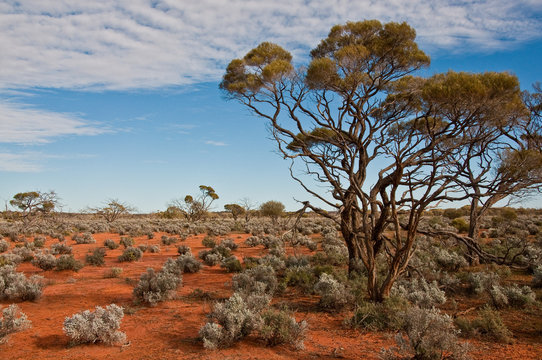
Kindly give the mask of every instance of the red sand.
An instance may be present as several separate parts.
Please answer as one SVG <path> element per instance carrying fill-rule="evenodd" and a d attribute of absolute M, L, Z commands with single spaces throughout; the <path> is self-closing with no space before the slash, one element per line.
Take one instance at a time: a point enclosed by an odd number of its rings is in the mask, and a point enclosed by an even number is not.
<path fill-rule="evenodd" d="M 284 295 L 275 298 L 274 302 L 287 302 L 293 308 L 308 309 L 296 313 L 297 320 L 306 319 L 309 327 L 304 350 L 297 351 L 289 346 L 266 347 L 260 340 L 250 337 L 228 349 L 213 351 L 205 350 L 197 338 L 198 331 L 205 322 L 205 314 L 211 310 L 212 301 L 193 298 L 189 296 L 196 288 L 211 294 L 214 300 L 231 296 L 230 275 L 218 266 L 212 267 L 204 266 L 198 274 L 184 274 L 182 286 L 176 299 L 160 303 L 154 307 L 135 307 L 132 301 L 132 290 L 140 275 L 149 267 L 159 269 L 168 257 L 176 257 L 178 244 L 169 246 L 161 245 L 161 252 L 156 254 L 146 252 L 140 262 L 120 263 L 117 259 L 123 248 L 107 251 L 105 267 L 86 266 L 77 273 L 70 271 L 43 271 L 26 262 L 17 268 L 27 275 L 36 274 L 44 276 L 48 283 L 41 298 L 35 302 L 23 302 L 18 304 L 22 311 L 27 314 L 33 325 L 30 329 L 11 335 L 7 343 L 0 345 L 0 359 L 279 359 L 312 359 L 331 358 L 354 359 L 377 359 L 381 349 L 392 346 L 395 342 L 386 333 L 366 333 L 345 327 L 342 323 L 349 313 L 326 313 L 316 311 L 317 297 L 300 296 L 289 290 Z M 112 303 L 123 306 L 125 311 L 120 330 L 126 333 L 128 342 L 123 345 L 108 346 L 100 344 L 69 346 L 69 340 L 63 333 L 62 328 L 65 317 L 96 306 L 105 306 Z M 489 342 L 471 341 L 474 346 L 473 359 L 542 359 L 542 339 L 536 339 L 518 340 L 512 345 L 497 344 Z M 76 245 L 70 238 L 67 243 L 73 247 L 75 257 L 82 261 L 88 251 L 102 245 L 105 239 L 111 238 L 118 242 L 120 236 L 116 234 L 95 234 L 96 244 Z M 229 235 L 241 246 L 233 253 L 238 257 L 264 255 L 262 248 L 247 248 L 242 243 L 248 235 L 244 234 Z M 187 238 L 183 244 L 190 246 L 195 255 L 204 248 L 201 244 L 202 235 Z M 137 244 L 160 244 L 161 233 L 156 233 L 154 239 L 149 240 L 145 237 L 135 238 Z M 121 267 L 124 271 L 119 278 L 103 278 L 111 267 Z M 46 247 L 57 241 L 48 239 Z M 11 303 L 3 300 L 0 305 L 5 306 Z"/>

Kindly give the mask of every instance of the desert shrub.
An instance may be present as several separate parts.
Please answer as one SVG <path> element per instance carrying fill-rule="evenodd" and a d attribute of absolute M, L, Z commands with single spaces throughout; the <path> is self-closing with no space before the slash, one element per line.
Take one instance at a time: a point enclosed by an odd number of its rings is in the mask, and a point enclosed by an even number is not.
<path fill-rule="evenodd" d="M 296 322 L 295 318 L 284 311 L 279 311 L 267 310 L 262 313 L 262 323 L 259 330 L 259 338 L 262 338 L 268 346 L 274 346 L 282 344 L 291 344 L 297 349 L 304 349 L 304 344 L 303 343 L 306 336 L 307 323 L 304 321 Z"/>
<path fill-rule="evenodd" d="M 0 344 L 1 344 L 7 341 L 7 336 L 13 333 L 21 331 L 31 327 L 31 321 L 28 320 L 26 314 L 20 311 L 19 306 L 13 304 L 2 310 L 2 316 L 0 319 Z"/>
<path fill-rule="evenodd" d="M 490 289 L 494 286 L 499 284 L 499 277 L 496 273 L 477 272 L 472 273 L 468 273 L 466 278 L 467 286 L 467 291 L 472 294 L 478 295 Z"/>
<path fill-rule="evenodd" d="M 408 304 L 405 299 L 394 297 L 389 297 L 383 303 L 366 302 L 364 301 L 357 305 L 351 318 L 346 321 L 348 325 L 355 328 L 359 328 L 371 331 L 394 330 L 398 330 L 402 328 L 404 323 L 403 318 L 398 315 L 403 312 L 408 308 Z"/>
<path fill-rule="evenodd" d="M 143 255 L 143 253 L 139 248 L 133 247 L 128 247 L 122 252 L 124 253 L 117 258 L 121 262 L 129 262 L 136 261 L 141 259 Z"/>
<path fill-rule="evenodd" d="M 189 246 L 185 245 L 180 245 L 179 247 L 178 245 L 177 251 L 179 255 L 184 255 L 191 254 L 191 248 Z"/>
<path fill-rule="evenodd" d="M 445 249 L 439 248 L 435 248 L 435 259 L 438 265 L 445 270 L 450 271 L 456 271 L 460 268 L 469 265 L 463 256 L 452 251 L 449 251 Z"/>
<path fill-rule="evenodd" d="M 460 217 L 458 218 L 456 218 L 451 221 L 451 225 L 456 228 L 458 232 L 463 233 L 468 232 L 469 230 L 469 223 L 464 219 Z"/>
<path fill-rule="evenodd" d="M 123 308 L 111 303 L 104 309 L 98 305 L 93 312 L 86 310 L 65 318 L 63 329 L 64 333 L 70 338 L 72 343 L 76 344 L 85 343 L 95 343 L 99 342 L 107 344 L 111 344 L 124 342 L 126 338 L 125 333 L 119 331 L 120 326 L 124 313 Z"/>
<path fill-rule="evenodd" d="M 238 247 L 238 246 L 234 241 L 233 239 L 225 239 L 220 242 L 220 245 L 225 247 L 231 250 L 232 251 L 236 250 Z"/>
<path fill-rule="evenodd" d="M 148 252 L 153 253 L 159 253 L 160 251 L 161 250 L 159 245 L 155 244 L 156 245 L 152 245 L 148 246 Z"/>
<path fill-rule="evenodd" d="M 325 233 L 322 243 L 322 248 L 325 255 L 324 263 L 335 265 L 342 265 L 348 263 L 348 250 L 345 245 L 343 241 L 337 238 L 336 231 Z"/>
<path fill-rule="evenodd" d="M 234 275 L 232 279 L 232 287 L 234 291 L 246 294 L 261 292 L 271 295 L 274 294 L 278 284 L 275 272 L 272 267 L 259 265 L 253 268 L 245 270 L 244 272 Z"/>
<path fill-rule="evenodd" d="M 104 242 L 104 246 L 110 249 L 111 250 L 117 249 L 119 246 L 120 245 L 113 240 L 111 239 L 106 239 Z"/>
<path fill-rule="evenodd" d="M 282 257 L 283 256 L 279 256 L 272 254 L 265 255 L 265 256 L 258 259 L 258 264 L 261 265 L 268 266 L 272 267 L 275 271 L 280 271 L 286 268 L 286 266 L 285 262 Z"/>
<path fill-rule="evenodd" d="M 56 259 L 56 270 L 59 271 L 68 270 L 72 270 L 76 272 L 80 270 L 80 269 L 84 267 L 83 263 L 75 259 L 73 255 L 69 254 L 65 254 Z"/>
<path fill-rule="evenodd" d="M 56 258 L 54 255 L 46 253 L 37 253 L 32 261 L 31 260 L 32 265 L 33 265 L 43 270 L 52 270 L 56 265 Z"/>
<path fill-rule="evenodd" d="M 254 247 L 262 244 L 262 240 L 257 236 L 250 236 L 245 240 L 245 244 L 250 247 Z"/>
<path fill-rule="evenodd" d="M 202 241 L 202 245 L 208 248 L 214 248 L 217 244 L 215 238 L 211 236 L 205 236 L 203 240 Z"/>
<path fill-rule="evenodd" d="M 177 258 L 176 261 L 178 265 L 182 270 L 182 272 L 187 273 L 196 273 L 200 271 L 202 265 L 197 259 L 193 257 L 191 253 L 183 255 L 182 255 Z"/>
<path fill-rule="evenodd" d="M 429 309 L 423 309 L 414 307 L 401 314 L 404 319 L 405 324 L 404 329 L 406 333 L 406 337 L 399 333 L 396 337 L 397 348 L 387 349 L 383 354 L 385 358 L 393 359 L 397 358 L 396 354 L 399 353 L 402 357 L 406 354 L 412 354 L 415 359 L 424 360 L 429 360 L 444 359 L 444 353 L 456 360 L 465 359 L 469 359 L 467 352 L 467 346 L 460 344 L 457 337 L 460 332 L 455 328 L 451 317 L 445 314 L 441 314 L 439 310 L 435 308 Z"/>
<path fill-rule="evenodd" d="M 141 275 L 139 283 L 136 286 L 133 291 L 133 296 L 136 302 L 141 303 L 145 303 L 153 306 L 158 302 L 164 301 L 172 298 L 176 289 L 182 282 L 182 274 L 178 273 L 167 271 L 168 267 L 165 267 L 166 271 L 159 271 L 157 274 L 152 268 L 148 268 L 146 272 Z"/>
<path fill-rule="evenodd" d="M 14 247 L 16 248 L 12 249 L 11 253 L 18 256 L 22 259 L 22 262 L 27 262 L 31 261 L 34 257 L 34 252 L 30 249 L 26 247 Z"/>
<path fill-rule="evenodd" d="M 9 244 L 3 239 L 0 239 L 0 253 L 6 252 L 9 248 Z"/>
<path fill-rule="evenodd" d="M 123 269 L 118 267 L 113 267 L 107 272 L 106 272 L 104 277 L 107 278 L 119 278 L 123 271 Z"/>
<path fill-rule="evenodd" d="M 505 324 L 497 311 L 486 305 L 479 312 L 479 316 L 472 320 L 465 319 L 460 317 L 455 320 L 455 323 L 460 330 L 463 337 L 471 337 L 480 336 L 489 338 L 500 342 L 511 343 L 512 339 L 512 334 Z"/>
<path fill-rule="evenodd" d="M 446 303 L 446 297 L 444 291 L 440 290 L 436 281 L 429 283 L 424 278 L 417 279 L 415 278 L 409 281 L 401 280 L 396 282 L 391 292 L 392 295 L 404 298 L 416 305 L 423 308 L 429 308 Z"/>
<path fill-rule="evenodd" d="M 36 275 L 27 278 L 23 273 L 17 272 L 13 266 L 9 265 L 0 267 L 0 300 L 19 300 L 23 301 L 28 300 L 32 301 L 37 299 L 41 296 L 43 287 L 43 277 Z"/>
<path fill-rule="evenodd" d="M 71 254 L 72 252 L 72 247 L 68 246 L 66 243 L 62 242 L 58 243 L 56 243 L 52 245 L 51 246 L 51 254 L 55 255 L 64 254 Z"/>
<path fill-rule="evenodd" d="M 352 295 L 348 291 L 345 285 L 338 281 L 333 276 L 326 273 L 322 273 L 319 278 L 319 281 L 314 285 L 314 290 L 320 297 L 319 306 L 325 309 L 339 310 L 352 301 Z"/>
<path fill-rule="evenodd" d="M 161 243 L 166 246 L 174 244 L 178 241 L 177 238 L 168 236 L 166 235 L 162 235 L 161 239 Z"/>
<path fill-rule="evenodd" d="M 241 264 L 237 257 L 232 255 L 230 257 L 223 259 L 221 263 L 221 267 L 225 269 L 228 273 L 241 272 L 243 269 Z"/>
<path fill-rule="evenodd" d="M 542 286 L 542 265 L 534 269 L 532 282 L 532 286 L 535 288 L 541 288 Z"/>
<path fill-rule="evenodd" d="M 451 220 L 463 216 L 463 212 L 461 209 L 457 209 L 449 208 L 443 211 L 443 216 Z"/>
<path fill-rule="evenodd" d="M 219 254 L 211 250 L 203 250 L 199 252 L 198 253 L 198 257 L 203 260 L 205 264 L 209 266 L 213 266 L 218 264 L 222 261 L 223 257 Z"/>
<path fill-rule="evenodd" d="M 532 291 L 530 287 L 526 286 L 520 287 L 515 284 L 508 286 L 501 286 L 495 285 L 489 290 L 489 294 L 491 298 L 493 305 L 497 308 L 501 308 L 509 306 L 521 308 L 532 303 L 536 300 L 536 294 Z"/>
<path fill-rule="evenodd" d="M 305 255 L 300 255 L 302 256 L 288 256 L 285 260 L 285 265 L 287 268 L 298 267 L 308 266 L 310 263 L 310 257 Z"/>
<path fill-rule="evenodd" d="M 34 236 L 33 245 L 36 248 L 41 248 L 45 245 L 46 241 L 46 240 L 45 236 L 40 235 L 35 237 Z"/>
<path fill-rule="evenodd" d="M 147 251 L 148 251 L 149 247 L 147 244 L 141 244 L 137 246 L 143 253 Z"/>
<path fill-rule="evenodd" d="M 96 240 L 93 238 L 91 233 L 84 233 L 81 235 L 77 234 L 72 237 L 72 241 L 73 239 L 76 243 L 77 244 L 89 244 L 96 243 Z"/>
<path fill-rule="evenodd" d="M 0 257 L 0 267 L 6 266 L 9 265 L 16 265 L 20 264 L 23 260 L 22 257 L 11 252 L 7 252 L 9 253 L 1 254 Z"/>
<path fill-rule="evenodd" d="M 97 248 L 93 250 L 92 254 L 87 254 L 85 258 L 86 263 L 93 266 L 103 266 L 105 263 L 105 256 L 106 252 L 105 248 Z"/>
<path fill-rule="evenodd" d="M 135 243 L 134 239 L 130 237 L 124 236 L 123 235 L 120 239 L 119 244 L 123 246 L 124 246 L 125 250 L 126 249 L 133 246 Z"/>
<path fill-rule="evenodd" d="M 227 347 L 246 336 L 259 327 L 259 323 L 261 322 L 261 318 L 257 312 L 251 309 L 239 293 L 234 293 L 229 299 L 222 303 L 215 304 L 213 310 L 208 316 L 210 321 L 203 326 L 199 331 L 199 335 L 206 349 L 214 349 Z"/>
<path fill-rule="evenodd" d="M 313 272 L 313 268 L 309 265 L 303 266 L 296 266 L 288 267 L 285 272 L 283 277 L 281 283 L 284 288 L 288 286 L 299 287 L 303 292 L 307 293 L 311 293 L 318 279 Z"/>

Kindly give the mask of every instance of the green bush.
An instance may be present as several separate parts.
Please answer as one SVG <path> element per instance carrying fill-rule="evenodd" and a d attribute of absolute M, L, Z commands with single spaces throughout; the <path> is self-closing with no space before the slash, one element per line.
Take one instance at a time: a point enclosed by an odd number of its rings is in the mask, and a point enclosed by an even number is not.
<path fill-rule="evenodd" d="M 92 254 L 87 254 L 85 260 L 87 264 L 94 266 L 101 266 L 105 265 L 105 256 L 106 252 L 105 248 L 97 248 L 93 250 Z"/>
<path fill-rule="evenodd" d="M 73 255 L 69 254 L 71 255 L 64 254 L 57 258 L 56 265 L 56 271 L 71 270 L 77 272 L 82 268 L 84 267 L 83 263 L 75 259 Z"/>
<path fill-rule="evenodd" d="M 282 344 L 291 344 L 297 349 L 304 349 L 304 344 L 303 343 L 306 336 L 307 323 L 304 321 L 296 322 L 295 318 L 284 311 L 265 310 L 262 314 L 262 324 L 259 330 L 259 338 L 263 339 L 268 346 L 274 346 Z"/>
<path fill-rule="evenodd" d="M 119 246 L 120 245 L 113 240 L 111 239 L 106 239 L 104 242 L 104 246 L 110 249 L 111 250 L 117 249 Z"/>
<path fill-rule="evenodd" d="M 512 343 L 512 334 L 503 322 L 499 314 L 499 312 L 486 305 L 479 312 L 479 317 L 473 320 L 469 320 L 464 318 L 457 318 L 455 322 L 457 326 L 461 331 L 462 336 L 467 337 L 471 337 L 480 336 L 489 338 L 504 343 Z"/>
<path fill-rule="evenodd" d="M 141 259 L 143 255 L 143 252 L 138 248 L 133 247 L 129 247 L 124 250 L 123 254 L 118 257 L 119 262 L 129 262 L 136 261 Z"/>

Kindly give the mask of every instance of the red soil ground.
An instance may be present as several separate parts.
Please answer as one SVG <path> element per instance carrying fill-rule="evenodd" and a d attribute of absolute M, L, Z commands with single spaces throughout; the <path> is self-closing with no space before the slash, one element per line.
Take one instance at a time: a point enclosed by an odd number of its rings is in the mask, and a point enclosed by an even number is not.
<path fill-rule="evenodd" d="M 168 257 L 177 256 L 176 245 L 166 246 L 161 245 L 161 252 L 156 254 L 146 252 L 141 261 L 130 263 L 121 263 L 116 259 L 122 252 L 122 248 L 107 251 L 105 267 L 86 266 L 78 272 L 66 271 L 43 271 L 26 262 L 17 268 L 27 275 L 38 274 L 46 278 L 47 284 L 40 299 L 35 302 L 22 302 L 18 304 L 22 311 L 27 314 L 33 325 L 30 329 L 11 335 L 7 343 L 0 345 L 0 359 L 222 359 L 312 359 L 331 358 L 354 359 L 377 359 L 382 348 L 393 346 L 394 340 L 387 333 L 370 333 L 349 329 L 343 325 L 343 320 L 348 317 L 348 313 L 326 313 L 317 311 L 318 298 L 303 296 L 290 290 L 273 301 L 287 303 L 291 309 L 298 309 L 295 318 L 307 320 L 309 327 L 304 350 L 298 351 L 288 346 L 266 347 L 261 341 L 250 337 L 225 350 L 207 351 L 197 339 L 197 335 L 215 299 L 225 298 L 231 295 L 231 276 L 218 266 L 212 267 L 204 266 L 198 274 L 184 274 L 183 282 L 176 299 L 160 303 L 154 307 L 140 307 L 133 304 L 132 291 L 140 276 L 149 266 L 159 270 Z M 80 311 L 113 303 L 125 307 L 125 313 L 120 330 L 126 333 L 128 342 L 124 345 L 108 346 L 100 344 L 71 346 L 62 329 L 64 318 Z M 490 342 L 470 341 L 475 346 L 471 354 L 474 359 L 542 359 L 542 339 L 532 336 L 517 339 L 513 345 L 499 344 Z M 88 251 L 102 245 L 105 239 L 110 238 L 118 242 L 120 236 L 116 234 L 95 234 L 96 244 L 77 245 L 68 237 L 68 244 L 73 247 L 75 257 L 83 262 Z M 233 253 L 238 257 L 264 255 L 262 248 L 248 248 L 242 244 L 248 235 L 244 234 L 229 235 L 241 246 Z M 203 249 L 200 235 L 188 238 L 184 243 L 192 248 L 194 254 Z M 137 244 L 159 244 L 162 233 L 156 233 L 154 239 L 149 240 L 145 237 L 135 238 Z M 119 278 L 104 278 L 112 267 L 121 267 L 124 271 Z M 208 298 L 190 296 L 196 288 L 208 293 Z M 46 247 L 57 241 L 48 239 Z M 0 305 L 5 306 L 11 303 L 3 300 Z M 528 317 L 517 321 L 527 321 Z"/>

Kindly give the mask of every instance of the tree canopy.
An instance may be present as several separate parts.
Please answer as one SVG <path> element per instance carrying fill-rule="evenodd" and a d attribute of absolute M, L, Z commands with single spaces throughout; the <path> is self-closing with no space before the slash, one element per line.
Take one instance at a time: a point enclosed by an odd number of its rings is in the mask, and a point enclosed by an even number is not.
<path fill-rule="evenodd" d="M 348 249 L 351 272 L 362 264 L 368 274 L 367 290 L 370 298 L 379 301 L 387 297 L 394 281 L 406 268 L 413 251 L 420 219 L 425 209 L 445 201 L 472 199 L 476 191 L 466 185 L 476 162 L 491 161 L 490 169 L 500 169 L 502 175 L 523 179 L 538 168 L 537 158 L 541 148 L 528 148 L 524 139 L 528 131 L 530 116 L 515 76 L 507 73 L 471 73 L 450 71 L 425 78 L 414 74 L 430 64 L 430 58 L 417 47 L 415 30 L 405 23 L 380 23 L 377 19 L 334 26 L 329 33 L 312 52 L 309 64 L 295 69 L 290 53 L 276 44 L 265 42 L 248 52 L 243 58 L 231 60 L 220 86 L 231 98 L 239 101 L 255 114 L 269 122 L 271 132 L 281 154 L 292 161 L 291 174 L 304 190 L 338 213 L 338 218 L 311 203 L 306 204 L 310 209 L 337 222 Z M 307 175 L 316 181 L 317 187 L 307 180 Z M 378 272 L 377 263 L 381 265 L 387 270 Z"/>

